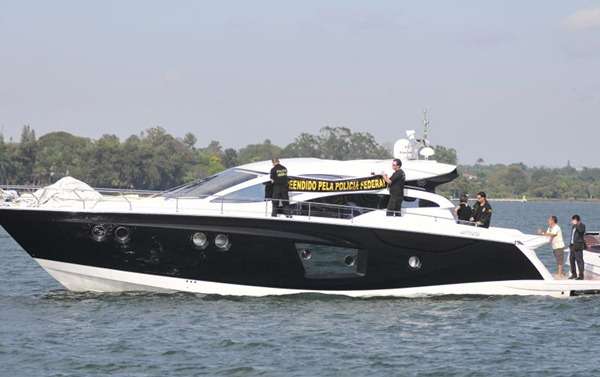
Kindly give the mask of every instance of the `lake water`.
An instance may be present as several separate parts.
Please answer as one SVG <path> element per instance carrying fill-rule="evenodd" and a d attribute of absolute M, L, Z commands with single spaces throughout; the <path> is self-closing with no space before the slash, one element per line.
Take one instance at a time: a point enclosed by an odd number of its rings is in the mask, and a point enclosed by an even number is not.
<path fill-rule="evenodd" d="M 76 294 L 65 291 L 26 255 L 17 244 L 0 228 L 0 376 L 374 376 L 600 376 L 600 296 L 557 299 L 542 297 L 506 297 L 458 296 L 416 299 L 355 299 L 314 295 L 260 298 L 237 298 L 180 294 Z M 494 203 L 493 225 L 513 227 L 531 233 L 543 226 L 548 215 L 557 214 L 566 237 L 570 214 L 579 213 L 589 230 L 600 229 L 600 203 L 533 202 L 529 203 Z M 553 270 L 553 258 L 549 246 L 538 249 L 539 257 Z"/>

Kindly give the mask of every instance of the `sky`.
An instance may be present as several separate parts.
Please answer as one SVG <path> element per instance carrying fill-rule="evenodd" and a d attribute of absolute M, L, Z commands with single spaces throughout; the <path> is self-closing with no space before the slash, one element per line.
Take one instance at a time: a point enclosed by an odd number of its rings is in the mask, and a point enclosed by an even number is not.
<path fill-rule="evenodd" d="M 324 126 L 339 126 L 373 134 L 380 143 L 393 143 L 409 129 L 422 130 L 422 110 L 429 109 L 431 143 L 456 148 L 461 163 L 472 163 L 479 158 L 491 163 L 523 162 L 529 165 L 564 166 L 569 160 L 573 166 L 600 166 L 600 1 L 377 1 L 310 1 L 103 1 L 0 1 L 0 127 L 5 138 L 18 140 L 22 125 L 29 124 L 40 135 L 57 130 L 94 138 L 113 133 L 122 138 L 156 125 L 179 137 L 190 131 L 198 137 L 198 147 L 217 139 L 226 147 L 237 148 L 267 139 L 283 147 L 302 132 L 316 133 Z"/>

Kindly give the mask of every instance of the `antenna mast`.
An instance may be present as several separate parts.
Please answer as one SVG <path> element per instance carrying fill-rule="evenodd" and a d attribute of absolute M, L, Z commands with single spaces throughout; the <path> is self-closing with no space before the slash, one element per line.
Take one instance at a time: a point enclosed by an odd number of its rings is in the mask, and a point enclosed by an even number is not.
<path fill-rule="evenodd" d="M 424 125 L 423 139 L 425 144 L 428 144 L 429 125 L 429 121 L 427 115 L 427 110 L 426 108 L 423 112 L 423 127 Z"/>

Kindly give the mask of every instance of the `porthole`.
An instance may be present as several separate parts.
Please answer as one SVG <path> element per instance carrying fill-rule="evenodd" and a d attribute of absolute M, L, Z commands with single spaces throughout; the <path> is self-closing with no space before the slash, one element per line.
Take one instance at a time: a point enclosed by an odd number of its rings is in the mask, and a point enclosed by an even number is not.
<path fill-rule="evenodd" d="M 302 250 L 301 251 L 301 255 L 302 259 L 306 260 L 310 260 L 312 257 L 312 252 L 308 249 L 304 249 Z"/>
<path fill-rule="evenodd" d="M 228 236 L 224 234 L 218 234 L 215 238 L 215 246 L 219 249 L 223 251 L 226 251 L 230 249 L 231 245 L 231 243 Z"/>
<path fill-rule="evenodd" d="M 90 235 L 93 240 L 97 242 L 101 242 L 102 241 L 106 238 L 107 232 L 106 226 L 102 224 L 95 224 L 90 230 Z"/>
<path fill-rule="evenodd" d="M 344 263 L 349 267 L 353 267 L 355 265 L 356 261 L 354 257 L 349 255 L 344 258 Z"/>
<path fill-rule="evenodd" d="M 114 231 L 114 237 L 117 242 L 121 244 L 125 244 L 129 242 L 130 240 L 130 231 L 127 227 L 123 226 L 118 226 Z"/>
<path fill-rule="evenodd" d="M 203 250 L 209 245 L 209 241 L 208 238 L 206 234 L 202 232 L 195 232 L 191 237 L 191 241 L 195 248 Z"/>
<path fill-rule="evenodd" d="M 411 256 L 408 260 L 408 264 L 410 268 L 414 270 L 418 270 L 421 269 L 422 265 L 422 263 L 420 259 L 416 256 Z"/>

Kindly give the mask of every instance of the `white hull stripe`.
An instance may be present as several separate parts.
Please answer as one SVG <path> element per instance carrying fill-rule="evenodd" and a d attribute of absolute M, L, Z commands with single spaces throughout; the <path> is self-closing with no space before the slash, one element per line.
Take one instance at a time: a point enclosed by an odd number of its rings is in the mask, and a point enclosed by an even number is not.
<path fill-rule="evenodd" d="M 254 296 L 287 295 L 303 293 L 315 293 L 350 296 L 355 297 L 382 297 L 386 296 L 405 297 L 417 297 L 439 295 L 542 295 L 560 297 L 569 297 L 572 290 L 583 291 L 600 290 L 600 281 L 544 280 L 528 280 L 502 281 L 456 284 L 393 289 L 341 291 L 324 291 L 302 290 L 275 288 L 211 282 L 145 274 L 59 262 L 42 259 L 35 259 L 45 270 L 68 290 L 75 291 L 110 292 L 139 291 L 170 292 L 184 292 L 238 296 Z"/>

